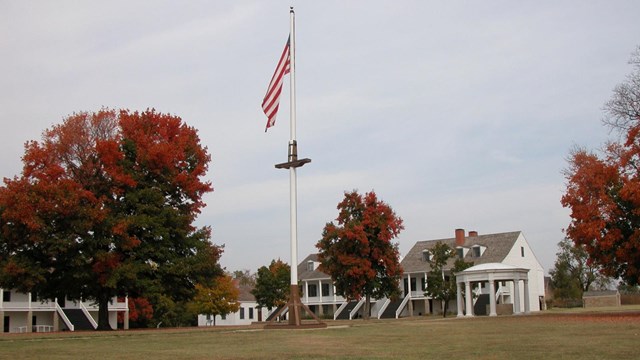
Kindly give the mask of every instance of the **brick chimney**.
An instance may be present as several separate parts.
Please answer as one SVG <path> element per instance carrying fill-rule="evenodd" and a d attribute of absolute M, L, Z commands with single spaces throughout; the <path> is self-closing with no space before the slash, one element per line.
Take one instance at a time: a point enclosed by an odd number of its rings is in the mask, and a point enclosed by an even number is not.
<path fill-rule="evenodd" d="M 476 237 L 478 236 L 478 232 L 476 231 L 469 231 L 468 236 L 471 237 Z"/>
<path fill-rule="evenodd" d="M 463 246 L 465 242 L 465 230 L 463 229 L 456 229 L 455 232 L 455 242 L 456 246 Z"/>

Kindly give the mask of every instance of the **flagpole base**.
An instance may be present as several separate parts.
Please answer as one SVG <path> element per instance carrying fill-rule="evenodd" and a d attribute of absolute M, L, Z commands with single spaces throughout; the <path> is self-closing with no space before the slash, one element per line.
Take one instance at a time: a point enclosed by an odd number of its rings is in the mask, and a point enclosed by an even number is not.
<path fill-rule="evenodd" d="M 264 329 L 303 329 L 326 328 L 327 324 L 323 322 L 310 310 L 308 306 L 300 301 L 299 290 L 298 285 L 290 284 L 290 296 L 287 305 L 289 317 L 288 323 L 282 324 L 275 323 L 274 319 L 278 317 L 276 316 L 264 326 Z M 311 322 L 309 321 L 303 322 L 301 316 L 303 310 L 315 321 Z M 284 310 L 284 306 L 280 311 L 281 312 Z"/>

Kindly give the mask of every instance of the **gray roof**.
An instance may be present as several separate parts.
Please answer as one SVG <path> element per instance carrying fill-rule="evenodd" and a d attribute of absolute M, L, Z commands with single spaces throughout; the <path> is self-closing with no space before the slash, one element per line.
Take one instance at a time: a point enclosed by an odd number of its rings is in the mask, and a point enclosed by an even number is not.
<path fill-rule="evenodd" d="M 327 274 L 316 269 L 312 271 L 308 271 L 307 265 L 308 261 L 318 262 L 318 253 L 314 254 L 310 254 L 303 260 L 298 264 L 298 280 L 322 279 L 330 279 L 331 277 Z"/>
<path fill-rule="evenodd" d="M 483 246 L 487 248 L 480 257 L 473 257 L 472 251 L 468 251 L 464 259 L 465 261 L 471 262 L 475 265 L 487 263 L 501 263 L 505 258 L 513 247 L 521 232 L 516 231 L 502 233 L 472 236 L 466 236 L 463 247 L 470 248 L 475 245 Z M 416 243 L 407 254 L 401 262 L 404 272 L 409 273 L 426 272 L 430 270 L 429 263 L 422 260 L 422 254 L 424 250 L 430 249 L 440 242 L 444 243 L 455 249 L 456 248 L 455 237 L 451 238 L 422 241 Z M 455 259 L 451 259 L 445 268 L 452 268 Z"/>

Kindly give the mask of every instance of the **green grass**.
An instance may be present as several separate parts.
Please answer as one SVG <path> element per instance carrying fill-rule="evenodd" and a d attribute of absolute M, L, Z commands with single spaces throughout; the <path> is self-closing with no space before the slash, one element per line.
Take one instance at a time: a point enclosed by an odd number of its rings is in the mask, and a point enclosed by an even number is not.
<path fill-rule="evenodd" d="M 456 318 L 420 317 L 396 320 L 346 321 L 328 321 L 329 328 L 310 330 L 263 330 L 257 327 L 213 328 L 185 328 L 181 329 L 116 331 L 107 333 L 87 332 L 47 334 L 7 334 L 0 336 L 0 359 L 294 359 L 317 358 L 371 359 L 382 358 L 409 359 L 427 358 L 454 359 L 633 359 L 640 355 L 640 306 L 595 311 L 555 309 L 539 315 L 494 317 Z"/>

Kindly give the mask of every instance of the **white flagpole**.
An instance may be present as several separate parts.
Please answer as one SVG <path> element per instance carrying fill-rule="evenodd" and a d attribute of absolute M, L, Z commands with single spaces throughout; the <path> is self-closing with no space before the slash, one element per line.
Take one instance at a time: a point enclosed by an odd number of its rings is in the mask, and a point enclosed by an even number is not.
<path fill-rule="evenodd" d="M 290 169 L 290 208 L 291 264 L 290 263 L 291 270 L 290 285 L 297 285 L 297 280 L 298 276 L 297 271 L 297 184 L 296 167 L 292 166 Z M 290 138 L 289 147 L 295 146 L 296 140 L 296 112 L 295 89 L 295 14 L 292 6 L 290 9 L 290 87 Z M 289 159 L 291 162 L 293 159 Z"/>

